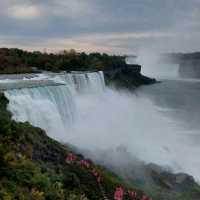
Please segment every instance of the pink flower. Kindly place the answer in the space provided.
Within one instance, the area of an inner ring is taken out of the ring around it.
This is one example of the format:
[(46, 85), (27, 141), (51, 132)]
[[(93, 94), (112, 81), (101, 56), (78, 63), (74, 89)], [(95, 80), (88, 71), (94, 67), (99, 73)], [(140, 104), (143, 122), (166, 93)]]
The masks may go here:
[(92, 169), (92, 172), (93, 176), (97, 177), (98, 175), (98, 171), (97, 173), (96, 169)]
[(116, 190), (114, 194), (114, 200), (122, 200), (124, 195), (124, 191), (122, 187), (118, 187), (117, 189), (116, 187)]
[(137, 195), (137, 193), (133, 191), (128, 191), (128, 193), (131, 199), (136, 199)]
[(101, 181), (101, 177), (99, 175), (97, 178), (97, 182), (100, 183)]
[(90, 162), (86, 160), (81, 160), (80, 162), (81, 166), (88, 168), (90, 168)]
[(151, 200), (153, 199), (144, 195), (143, 196), (141, 199), (142, 200)]
[(65, 159), (65, 160), (67, 163), (71, 163), (77, 160), (77, 156), (72, 153), (69, 153)]

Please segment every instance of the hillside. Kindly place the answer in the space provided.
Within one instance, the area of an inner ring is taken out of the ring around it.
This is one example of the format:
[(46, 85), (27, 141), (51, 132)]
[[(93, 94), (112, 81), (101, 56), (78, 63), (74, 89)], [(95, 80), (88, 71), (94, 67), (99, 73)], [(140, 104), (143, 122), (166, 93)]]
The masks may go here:
[(84, 158), (82, 155), (73, 153), (70, 147), (59, 143), (49, 138), (42, 129), (32, 127), (29, 123), (18, 123), (10, 119), (11, 115), (6, 108), (9, 101), (0, 93), (0, 199), (5, 200), (13, 200), (17, 199), (32, 200), (66, 200), (88, 200), (86, 199), (94, 200), (111, 199), (119, 200), (124, 199), (129, 200), (133, 199), (138, 200), (148, 200), (152, 199), (144, 195), (144, 190), (156, 200), (162, 199), (167, 200), (175, 199), (180, 200), (198, 200), (200, 194), (200, 190), (198, 185), (192, 181), (182, 190), (178, 190), (174, 188), (168, 189), (170, 183), (172, 188), (173, 186), (172, 182), (176, 176), (171, 174), (159, 173), (152, 168), (148, 168), (149, 173), (153, 173), (154, 177), (158, 184), (143, 185), (137, 183), (134, 178), (135, 175), (130, 173), (129, 180), (126, 182), (117, 176), (108, 170), (102, 166), (96, 165), (90, 160)]
[[(81, 155), (76, 155), (71, 152), (69, 148), (49, 138), (41, 129), (32, 127), (29, 123), (17, 123), (11, 120), (11, 114), (6, 109), (7, 104), (8, 102), (4, 95), (0, 94), (0, 199), (5, 200), (23, 199), (26, 200), (41, 200), (45, 199), (52, 200), (62, 200), (66, 199), (73, 200), (85, 200), (89, 199), (94, 200), (107, 199), (105, 198), (113, 199), (118, 187), (122, 186), (124, 191), (137, 192), (137, 199), (141, 199), (143, 195), (143, 192), (126, 184), (119, 178), (102, 167), (96, 165), (90, 160), (86, 159)], [(131, 193), (124, 194), (124, 199), (131, 199)]]

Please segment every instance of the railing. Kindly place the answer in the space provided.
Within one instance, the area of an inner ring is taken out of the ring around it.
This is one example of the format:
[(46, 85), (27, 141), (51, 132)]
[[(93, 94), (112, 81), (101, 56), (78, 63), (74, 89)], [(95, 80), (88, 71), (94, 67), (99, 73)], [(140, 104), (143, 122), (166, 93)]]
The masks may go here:
[(66, 85), (63, 83), (57, 83), (52, 80), (23, 80), (19, 80), (16, 82), (17, 81), (6, 82), (0, 83), (0, 91), (11, 90), (16, 89), (29, 88), (33, 88), (49, 86), (53, 86)]

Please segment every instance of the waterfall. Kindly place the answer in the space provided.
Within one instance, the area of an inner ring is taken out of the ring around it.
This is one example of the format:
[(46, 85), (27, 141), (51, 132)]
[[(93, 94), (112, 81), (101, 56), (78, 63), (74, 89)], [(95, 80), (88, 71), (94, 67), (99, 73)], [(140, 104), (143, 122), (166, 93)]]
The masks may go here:
[(146, 75), (147, 76), (157, 78), (158, 80), (161, 79), (178, 79), (179, 77), (179, 64), (169, 64), (162, 62), (160, 56), (145, 52), (141, 55), (137, 57), (127, 57), (126, 60), (127, 64), (138, 64), (142, 65), (142, 69), (141, 70), (142, 74)]
[[(33, 88), (26, 88), (27, 79), (23, 84), (20, 80), (20, 88), (24, 83), (24, 88), (19, 89), (11, 89), (4, 91), (9, 101), (8, 109), (12, 112), (14, 120), (25, 122), (26, 121), (45, 130), (50, 137), (62, 142), (67, 142), (86, 150), (86, 155), (88, 151), (94, 153), (94, 158), (102, 163), (106, 159), (98, 154), (103, 149), (107, 155), (111, 157), (110, 162), (120, 163), (120, 157), (112, 157), (109, 153), (112, 149), (116, 149), (120, 146), (124, 146), (132, 155), (148, 163), (152, 162), (160, 165), (169, 166), (177, 172), (185, 172), (193, 175), (196, 179), (200, 180), (199, 168), (200, 162), (198, 158), (200, 153), (199, 142), (199, 129), (195, 130), (196, 120), (198, 125), (199, 87), (198, 83), (185, 83), (179, 82), (179, 87), (173, 82), (166, 83), (166, 85), (160, 84), (139, 88), (133, 93), (106, 88), (102, 72), (86, 73), (78, 72), (55, 74), (51, 73), (33, 78), (36, 80), (49, 80), (54, 81), (58, 85), (51, 85)], [(16, 87), (18, 80), (12, 80), (10, 84), (14, 84), (14, 88)], [(187, 116), (187, 123), (182, 120), (182, 115)], [(185, 159), (186, 151), (192, 157)], [(192, 128), (187, 129), (186, 125), (192, 125)], [(170, 116), (175, 113), (177, 118)], [(193, 95), (192, 101), (188, 101)], [(188, 112), (192, 109), (192, 113)]]
[(104, 90), (105, 88), (105, 84), (103, 72), (99, 71), (99, 72), (86, 73), (80, 72), (72, 72), (67, 74), (59, 75), (58, 75), (60, 79), (70, 86), (70, 88), (75, 92), (82, 93), (91, 93), (100, 92)]
[[(24, 121), (29, 121), (32, 125), (40, 127), (47, 131), (50, 137), (52, 137), (58, 140), (62, 140), (67, 133), (66, 132), (70, 127), (78, 116), (77, 111), (77, 96), (87, 94), (91, 94), (104, 91), (105, 86), (103, 72), (84, 73), (78, 72), (74, 73), (52, 74), (41, 75), (43, 80), (47, 79), (52, 80), (56, 82), (61, 82), (66, 84), (64, 85), (46, 86), (31, 88), (26, 88), (27, 79), (25, 83), (24, 81), (24, 88), (18, 89), (10, 89), (4, 92), (6, 96), (9, 100), (9, 104), (8, 108), (13, 114), (13, 118), (17, 121), (26, 122)], [(13, 88), (20, 82), (20, 87), (23, 83), (21, 80), (12, 80)]]

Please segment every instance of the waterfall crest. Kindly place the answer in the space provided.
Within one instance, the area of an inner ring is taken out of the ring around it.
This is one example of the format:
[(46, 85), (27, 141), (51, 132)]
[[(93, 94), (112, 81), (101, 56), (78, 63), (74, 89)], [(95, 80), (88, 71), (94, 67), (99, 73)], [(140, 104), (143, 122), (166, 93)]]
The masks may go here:
[(87, 93), (100, 92), (104, 90), (105, 89), (105, 85), (104, 76), (102, 71), (98, 71), (100, 72), (85, 73), (81, 72), (76, 72), (68, 73), (61, 75), (59, 75), (59, 78), (71, 87), (72, 90), (74, 90), (74, 92), (83, 93)]
[[(47, 131), (48, 134), (55, 139), (62, 140), (66, 133), (66, 130), (69, 129), (72, 124), (77, 117), (77, 105), (76, 107), (77, 96), (92, 93), (102, 92), (105, 88), (105, 84), (104, 79), (103, 72), (84, 73), (78, 72), (72, 72), (74, 73), (51, 74), (42, 75), (41, 79), (37, 77), (32, 79), (46, 80), (46, 79), (55, 81), (55, 83), (64, 83), (64, 85), (46, 86), (36, 87), (30, 88), (26, 88), (27, 79), (24, 83), (24, 88), (18, 89), (12, 89), (5, 91), (5, 95), (10, 101), (8, 109), (13, 113), (13, 118), (17, 121), (26, 122), (24, 121), (29, 121), (32, 125), (40, 127)], [(15, 87), (18, 82), (22, 85), (22, 81), (16, 80), (11, 80)]]

